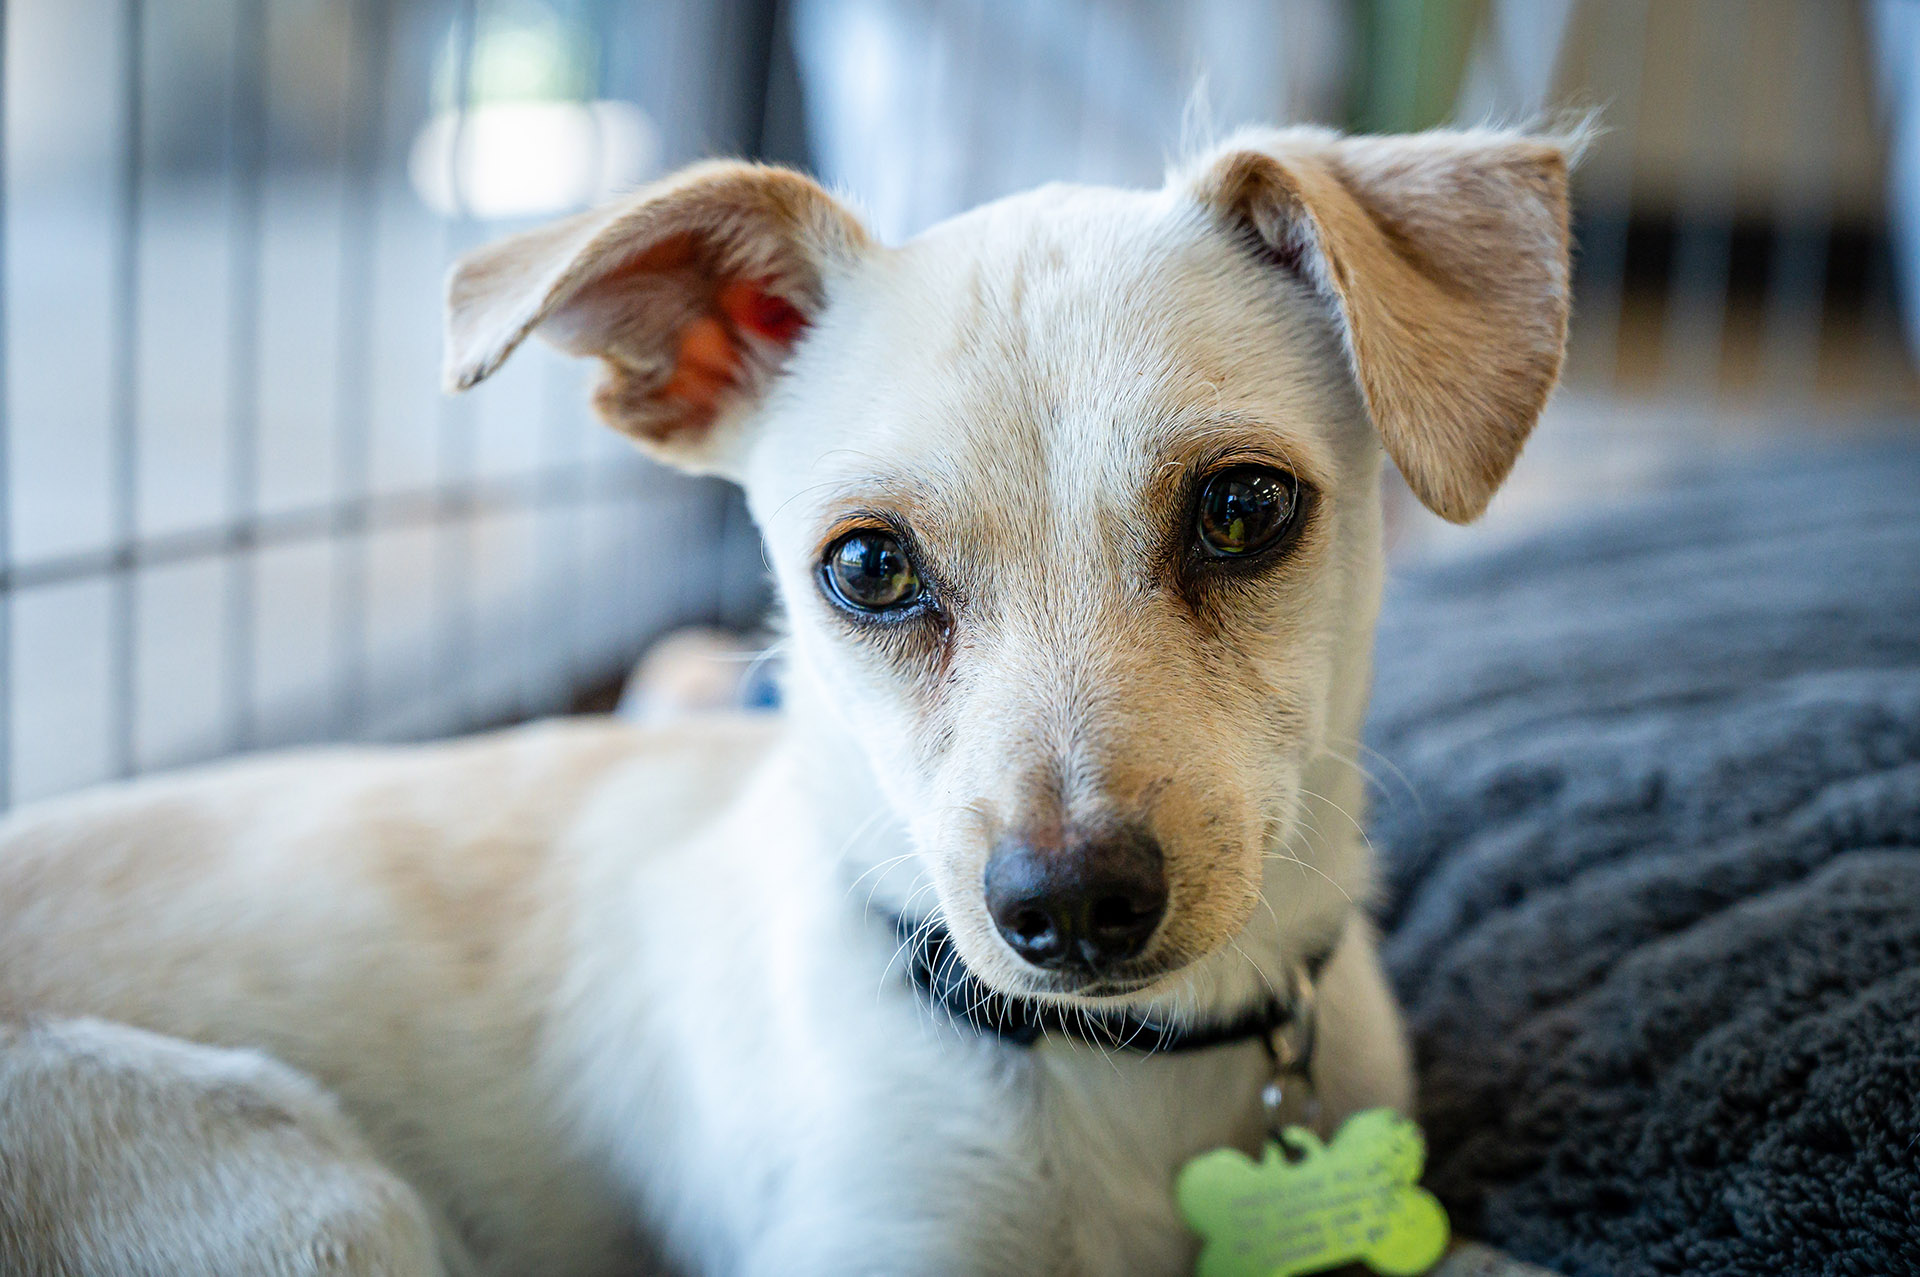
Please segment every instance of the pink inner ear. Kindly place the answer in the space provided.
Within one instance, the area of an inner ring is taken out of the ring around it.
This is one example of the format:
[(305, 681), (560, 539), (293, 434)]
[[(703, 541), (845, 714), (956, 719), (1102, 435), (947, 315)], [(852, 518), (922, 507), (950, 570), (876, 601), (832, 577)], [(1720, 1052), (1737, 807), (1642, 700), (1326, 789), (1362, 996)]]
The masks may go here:
[(745, 356), (740, 334), (748, 334), (788, 347), (806, 325), (805, 317), (792, 304), (768, 291), (762, 283), (737, 280), (721, 286), (714, 299), (719, 314), (697, 316), (679, 333), (674, 374), (658, 392), (703, 415), (714, 412), (722, 394), (739, 380)]
[(790, 344), (805, 326), (805, 320), (799, 310), (782, 298), (767, 291), (763, 283), (735, 280), (722, 287), (715, 298), (720, 309), (735, 326), (783, 345)]
[(735, 381), (740, 362), (740, 352), (723, 322), (712, 315), (702, 315), (690, 322), (679, 335), (674, 373), (658, 393), (663, 397), (674, 399), (701, 413), (710, 413), (716, 406), (721, 393)]

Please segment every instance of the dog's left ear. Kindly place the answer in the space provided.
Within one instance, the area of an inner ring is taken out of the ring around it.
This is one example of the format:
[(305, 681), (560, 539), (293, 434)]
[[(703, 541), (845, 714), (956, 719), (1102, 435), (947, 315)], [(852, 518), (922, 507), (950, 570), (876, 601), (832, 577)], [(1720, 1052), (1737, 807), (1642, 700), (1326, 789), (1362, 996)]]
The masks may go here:
[(537, 332), (570, 354), (599, 356), (604, 370), (593, 403), (602, 419), (669, 462), (697, 471), (737, 472), (746, 441), (741, 429), (806, 328), (820, 315), (835, 274), (853, 266), (872, 246), (854, 215), (809, 178), (788, 169), (718, 160), (695, 165), (607, 206), (481, 248), (456, 262), (447, 290), (445, 385), (465, 391), (492, 374), (529, 335)]
[(1516, 459), (1560, 373), (1569, 316), (1568, 170), (1578, 142), (1487, 131), (1348, 138), (1317, 128), (1238, 134), (1188, 173), (1197, 197), (1239, 233), (1255, 236), (1264, 256), (1298, 274), (1334, 304), (1364, 402), (1390, 455), (1423, 503), (1452, 522), (1467, 522), (1481, 514)]

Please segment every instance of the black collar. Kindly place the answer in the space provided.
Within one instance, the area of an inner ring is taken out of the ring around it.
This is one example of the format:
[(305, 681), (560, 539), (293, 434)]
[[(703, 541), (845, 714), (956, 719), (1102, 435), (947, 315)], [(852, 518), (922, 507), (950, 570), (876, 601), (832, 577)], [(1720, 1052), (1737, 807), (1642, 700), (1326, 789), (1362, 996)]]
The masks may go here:
[[(1030, 1047), (1044, 1036), (1063, 1037), (1105, 1049), (1158, 1053), (1181, 1053), (1250, 1041), (1271, 1042), (1274, 1034), (1294, 1019), (1293, 1007), (1272, 997), (1229, 1019), (1185, 1027), (1170, 1026), (1126, 1011), (1093, 1011), (996, 993), (977, 980), (965, 967), (946, 928), (938, 923), (913, 923), (897, 917), (894, 924), (907, 948), (909, 974), (920, 993), (954, 1020), (1017, 1047)], [(1337, 933), (1333, 941), (1304, 961), (1306, 977), (1315, 982), (1339, 938)]]

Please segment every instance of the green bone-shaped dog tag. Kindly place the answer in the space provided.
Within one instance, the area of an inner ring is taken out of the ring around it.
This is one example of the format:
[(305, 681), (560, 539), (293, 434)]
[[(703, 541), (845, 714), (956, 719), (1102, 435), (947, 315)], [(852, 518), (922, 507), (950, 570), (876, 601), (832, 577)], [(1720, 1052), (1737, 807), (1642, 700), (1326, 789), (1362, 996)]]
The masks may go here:
[(1426, 1154), (1419, 1126), (1388, 1108), (1367, 1110), (1352, 1116), (1326, 1145), (1305, 1128), (1289, 1127), (1285, 1139), (1300, 1156), (1293, 1161), (1271, 1140), (1257, 1164), (1236, 1149), (1215, 1149), (1186, 1163), (1176, 1181), (1176, 1200), (1186, 1220), (1205, 1242), (1197, 1267), (1198, 1277), (1296, 1277), (1359, 1260), (1387, 1277), (1421, 1274), (1437, 1262), (1448, 1241), (1448, 1220), (1437, 1199), (1417, 1185)]

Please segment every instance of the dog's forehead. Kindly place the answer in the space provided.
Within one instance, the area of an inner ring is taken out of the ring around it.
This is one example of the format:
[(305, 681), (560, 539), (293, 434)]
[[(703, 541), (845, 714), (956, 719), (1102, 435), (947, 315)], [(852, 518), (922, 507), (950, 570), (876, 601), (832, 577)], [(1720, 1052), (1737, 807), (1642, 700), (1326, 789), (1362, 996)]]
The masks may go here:
[(777, 469), (815, 499), (796, 503), (831, 518), (833, 506), (886, 507), (929, 529), (1008, 519), (1029, 511), (1129, 518), (1159, 490), (1162, 473), (1209, 449), (1228, 451), (1256, 443), (1311, 470), (1326, 453), (1325, 419), (1344, 366), (1331, 327), (1301, 289), (1236, 245), (1195, 206), (1168, 193), (1048, 187), (971, 211), (878, 258), (844, 293), (841, 314), (815, 352), (806, 425), (779, 440)]

